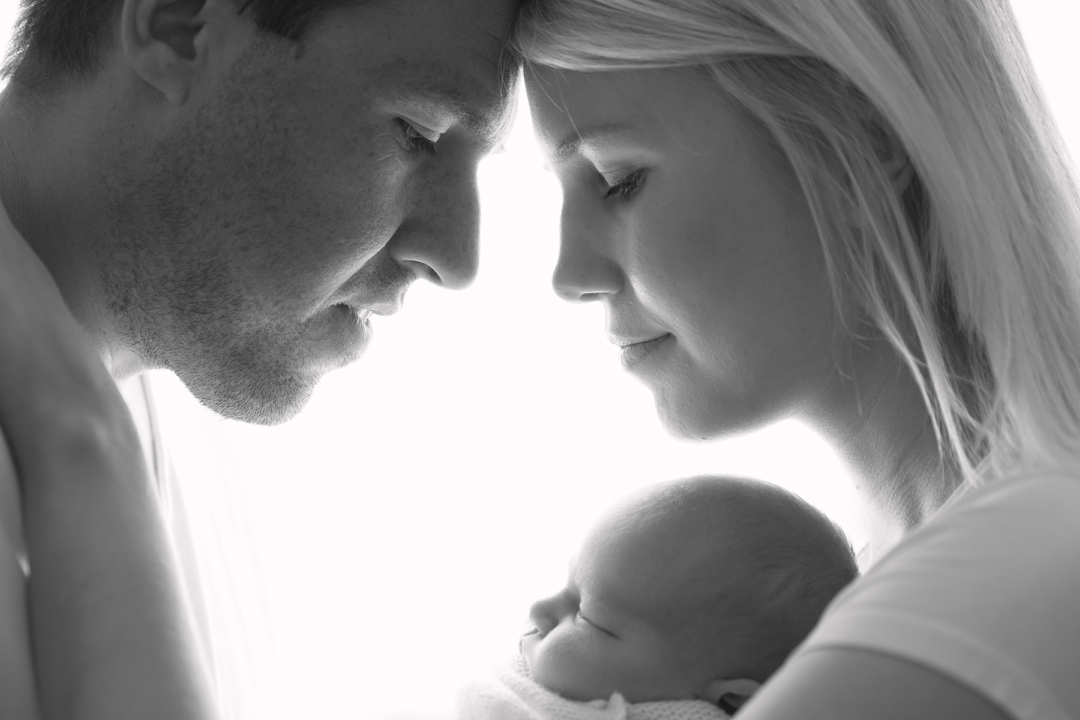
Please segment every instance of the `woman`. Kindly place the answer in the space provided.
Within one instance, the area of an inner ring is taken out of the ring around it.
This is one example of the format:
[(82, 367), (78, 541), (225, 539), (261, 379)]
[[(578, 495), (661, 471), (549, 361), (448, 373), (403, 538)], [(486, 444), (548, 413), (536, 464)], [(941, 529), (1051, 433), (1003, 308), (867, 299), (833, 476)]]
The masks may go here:
[(713, 437), (792, 415), (817, 426), (845, 455), (872, 512), (871, 570), (838, 600), (815, 632), (739, 718), (1080, 718), (1080, 521), (1080, 212), (1060, 141), (1045, 110), (1005, 0), (918, 3), (902, 0), (535, 0), (524, 9), (514, 41), (524, 60), (534, 125), (564, 190), (561, 251), (554, 286), (568, 300), (601, 300), (626, 365), (651, 388), (668, 429), (688, 437)]

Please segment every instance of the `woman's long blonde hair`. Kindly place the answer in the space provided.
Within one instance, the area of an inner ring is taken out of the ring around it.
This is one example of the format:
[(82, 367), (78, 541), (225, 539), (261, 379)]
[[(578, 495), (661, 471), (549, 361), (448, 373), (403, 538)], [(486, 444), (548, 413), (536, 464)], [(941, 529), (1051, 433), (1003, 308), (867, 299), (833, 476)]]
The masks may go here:
[[(919, 383), (944, 453), (970, 482), (1028, 468), (1075, 466), (1080, 458), (1080, 208), (1064, 145), (1047, 111), (1007, 0), (526, 0), (513, 42), (526, 63), (570, 70), (597, 71), (695, 66), (704, 69), (763, 124), (787, 155), (804, 190), (819, 231), (835, 297), (851, 296), (895, 347)], [(902, 193), (881, 157), (882, 138), (898, 139), (914, 169), (914, 178)]]

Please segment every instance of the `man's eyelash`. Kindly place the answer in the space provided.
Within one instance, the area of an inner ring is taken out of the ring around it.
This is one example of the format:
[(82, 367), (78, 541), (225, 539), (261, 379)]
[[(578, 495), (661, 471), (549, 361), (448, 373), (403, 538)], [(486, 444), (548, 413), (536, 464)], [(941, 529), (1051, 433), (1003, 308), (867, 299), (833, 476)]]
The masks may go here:
[(609, 199), (626, 200), (640, 188), (644, 181), (645, 171), (641, 169), (632, 172), (616, 183), (608, 187), (604, 192), (603, 199)]
[(397, 122), (399, 126), (406, 149), (410, 152), (421, 152), (425, 154), (433, 156), (437, 154), (435, 143), (415, 129), (408, 121), (398, 118)]

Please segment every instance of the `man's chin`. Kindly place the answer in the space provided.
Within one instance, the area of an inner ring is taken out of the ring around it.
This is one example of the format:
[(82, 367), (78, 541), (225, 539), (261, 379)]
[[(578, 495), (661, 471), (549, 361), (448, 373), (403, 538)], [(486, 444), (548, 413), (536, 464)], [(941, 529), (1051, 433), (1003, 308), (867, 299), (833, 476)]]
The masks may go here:
[(297, 416), (311, 399), (319, 377), (264, 377), (256, 379), (246, 378), (239, 382), (230, 382), (224, 379), (217, 379), (213, 382), (190, 382), (181, 376), (188, 389), (201, 404), (224, 418), (257, 425), (272, 426), (281, 424)]

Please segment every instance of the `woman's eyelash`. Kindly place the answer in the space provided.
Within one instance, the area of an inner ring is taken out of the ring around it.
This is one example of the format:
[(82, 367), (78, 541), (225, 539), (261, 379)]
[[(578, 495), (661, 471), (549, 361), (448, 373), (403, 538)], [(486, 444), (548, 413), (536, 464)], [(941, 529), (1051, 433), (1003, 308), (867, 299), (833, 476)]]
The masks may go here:
[(616, 183), (607, 187), (603, 195), (604, 199), (611, 199), (626, 200), (639, 189), (643, 182), (645, 174), (645, 170), (637, 170), (632, 172)]
[(428, 155), (436, 155), (436, 149), (435, 142), (426, 137), (414, 128), (408, 121), (399, 118), (397, 121), (407, 150), (411, 152), (421, 152)]

